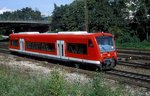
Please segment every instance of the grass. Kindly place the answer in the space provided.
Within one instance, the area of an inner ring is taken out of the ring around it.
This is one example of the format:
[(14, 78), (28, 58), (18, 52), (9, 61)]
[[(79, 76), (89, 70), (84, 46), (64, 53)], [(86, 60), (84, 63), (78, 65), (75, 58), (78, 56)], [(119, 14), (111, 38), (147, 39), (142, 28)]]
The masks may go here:
[(26, 72), (23, 72), (8, 68), (8, 67), (1, 66), (0, 69), (0, 96), (120, 96), (124, 95), (120, 89), (119, 90), (115, 90), (113, 91), (105, 86), (103, 86), (103, 80), (99, 74), (97, 74), (96, 73), (95, 78), (87, 83), (82, 83), (78, 81), (72, 83), (66, 82), (66, 80), (64, 76), (64, 74), (60, 74), (58, 70), (57, 72), (57, 69), (53, 71), (52, 72), (50, 76), (46, 76), (32, 75)]
[(2, 70), (2, 66), (0, 69), (0, 92), (1, 96), (45, 96), (43, 95), (48, 96), (49, 93), (48, 88), (48, 80), (45, 78), (38, 78), (38, 76), (32, 76), (28, 74), (20, 73), (20, 72), (15, 70), (11, 70), (4, 68)]
[(149, 52), (150, 48), (150, 42), (148, 41), (143, 41), (143, 42), (129, 43), (121, 43), (123, 44), (119, 43), (116, 43), (117, 48), (123, 48), (132, 49), (136, 49), (139, 50), (137, 49), (142, 50), (148, 50)]

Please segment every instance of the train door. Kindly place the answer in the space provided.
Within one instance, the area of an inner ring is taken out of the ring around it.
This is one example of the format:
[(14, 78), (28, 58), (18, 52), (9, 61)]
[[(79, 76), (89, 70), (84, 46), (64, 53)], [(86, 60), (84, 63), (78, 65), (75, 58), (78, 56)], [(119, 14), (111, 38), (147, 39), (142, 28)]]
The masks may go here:
[(62, 58), (60, 59), (65, 58), (65, 44), (63, 40), (57, 40), (57, 56), (59, 56), (59, 58)]
[(19, 40), (20, 44), (20, 51), (24, 51), (25, 46), (24, 45), (24, 39), (21, 39)]

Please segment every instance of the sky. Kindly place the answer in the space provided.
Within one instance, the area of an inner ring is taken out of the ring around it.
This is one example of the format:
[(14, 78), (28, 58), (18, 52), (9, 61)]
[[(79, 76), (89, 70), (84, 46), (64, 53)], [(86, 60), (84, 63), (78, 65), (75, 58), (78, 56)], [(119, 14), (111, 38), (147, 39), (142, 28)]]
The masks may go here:
[(34, 10), (38, 10), (43, 14), (41, 15), (45, 15), (47, 16), (51, 15), (54, 9), (54, 3), (59, 6), (62, 5), (69, 4), (75, 0), (0, 0), (0, 14), (1, 14), (6, 11), (11, 11), (11, 12), (19, 9), (19, 10), (23, 8), (28, 7), (32, 8)]

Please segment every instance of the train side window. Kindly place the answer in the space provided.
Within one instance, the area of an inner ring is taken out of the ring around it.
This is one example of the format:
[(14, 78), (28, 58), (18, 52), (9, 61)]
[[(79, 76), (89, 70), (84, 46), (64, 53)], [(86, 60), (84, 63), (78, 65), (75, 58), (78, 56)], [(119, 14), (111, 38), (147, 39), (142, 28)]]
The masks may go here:
[(17, 40), (11, 40), (11, 46), (17, 46), (15, 47), (19, 46), (19, 41)]
[(26, 42), (26, 48), (36, 50), (49, 51), (53, 52), (54, 50), (55, 52), (55, 44), (54, 43), (50, 43), (38, 42)]
[(53, 43), (47, 43), (47, 45), (45, 47), (46, 49), (51, 51), (55, 51), (55, 44)]
[(92, 44), (92, 40), (89, 39), (88, 42), (88, 47), (94, 47), (93, 42)]
[(87, 54), (87, 45), (85, 44), (79, 44), (73, 43), (69, 43), (68, 42), (67, 47), (68, 52), (78, 54)]

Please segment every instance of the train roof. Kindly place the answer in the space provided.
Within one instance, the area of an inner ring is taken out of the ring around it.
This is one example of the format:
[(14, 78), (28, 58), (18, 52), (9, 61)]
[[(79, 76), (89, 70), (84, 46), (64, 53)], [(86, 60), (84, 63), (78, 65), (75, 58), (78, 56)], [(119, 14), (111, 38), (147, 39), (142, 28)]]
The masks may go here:
[(54, 36), (58, 37), (57, 36), (66, 38), (67, 37), (71, 37), (72, 38), (77, 37), (75, 38), (80, 37), (89, 37), (104, 36), (112, 36), (112, 34), (108, 33), (100, 32), (94, 33), (90, 33), (83, 31), (79, 31), (75, 33), (74, 31), (74, 33), (70, 32), (66, 32), (52, 33), (45, 33), (31, 32), (30, 33), (28, 32), (14, 33), (9, 36), (16, 37), (28, 37), (28, 36), (32, 37), (47, 36), (45, 37), (49, 36), (56, 37)]

